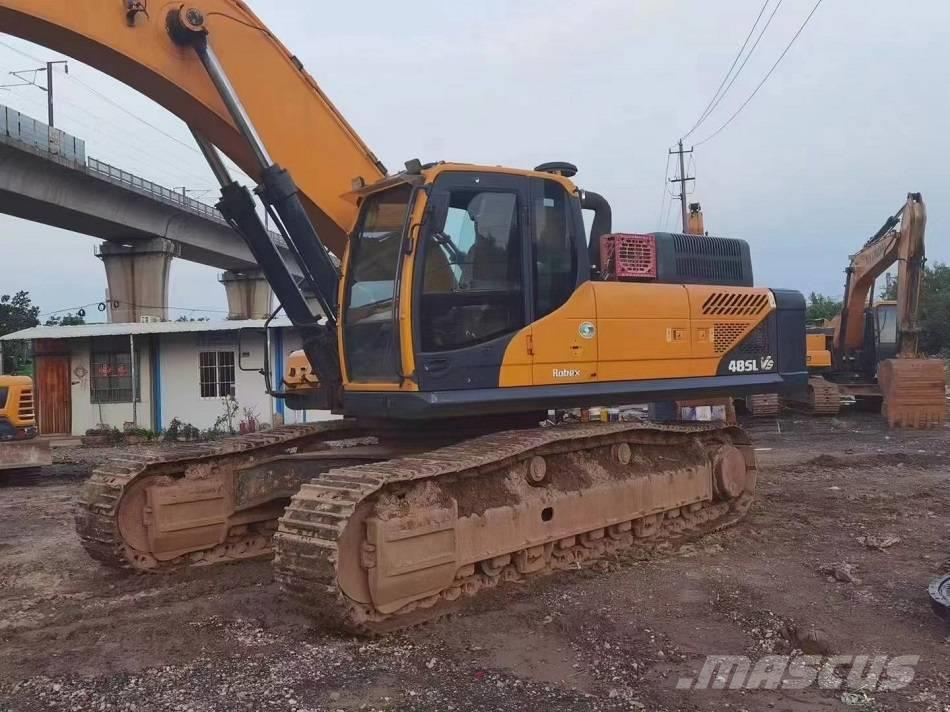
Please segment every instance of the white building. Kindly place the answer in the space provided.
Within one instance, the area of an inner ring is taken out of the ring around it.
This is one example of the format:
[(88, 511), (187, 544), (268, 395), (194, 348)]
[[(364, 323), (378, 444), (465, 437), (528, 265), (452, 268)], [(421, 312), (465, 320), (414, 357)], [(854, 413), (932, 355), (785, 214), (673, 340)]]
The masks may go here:
[(250, 416), (263, 424), (295, 423), (332, 418), (326, 411), (299, 412), (286, 409), (282, 400), (268, 396), (262, 374), (268, 341), (271, 349), (270, 366), (274, 387), (279, 391), (290, 352), (300, 348), (300, 340), (287, 321), (273, 321), (268, 334), (263, 319), (242, 321), (127, 323), (45, 327), (40, 326), (3, 336), (0, 343), (22, 339), (33, 343), (40, 433), (82, 435), (101, 424), (122, 429), (130, 424), (153, 431), (165, 430), (174, 418), (203, 430), (213, 427), (226, 410), (225, 399), (232, 396), (238, 405), (233, 427)]

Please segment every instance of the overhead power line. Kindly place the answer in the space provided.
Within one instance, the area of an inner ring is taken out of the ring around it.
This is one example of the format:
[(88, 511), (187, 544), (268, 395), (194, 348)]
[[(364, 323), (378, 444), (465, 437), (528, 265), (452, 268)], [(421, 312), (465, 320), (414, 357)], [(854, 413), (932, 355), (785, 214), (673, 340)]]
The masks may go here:
[(104, 312), (110, 303), (115, 308), (122, 306), (143, 309), (166, 309), (170, 311), (197, 313), (228, 314), (228, 310), (203, 307), (182, 307), (138, 304), (119, 300), (108, 300), (92, 302), (82, 305), (40, 313), (38, 317), (49, 317), (67, 314), (74, 314), (80, 311), (93, 310)]
[(714, 104), (718, 104), (717, 97), (721, 100), (720, 93), (732, 74), (756, 28), (771, 0), (765, 0), (755, 20), (731, 65), (722, 80), (714, 95), (706, 106), (698, 119), (690, 129), (682, 138), (685, 139), (693, 133), (715, 108)]
[[(71, 75), (71, 79), (77, 83), (88, 91), (107, 103), (121, 111), (125, 114), (186, 149), (195, 155), (202, 156), (200, 150), (191, 142), (179, 138), (165, 131), (133, 112), (129, 110), (113, 99), (92, 87), (77, 77)], [(236, 171), (243, 174), (245, 172), (226, 156), (223, 157), (226, 163), (232, 171)]]
[[(70, 75), (70, 79), (74, 81), (93, 94), (135, 120), (150, 128), (159, 134), (180, 145), (190, 152), (200, 156), (202, 152), (192, 143), (181, 139), (165, 131), (128, 109), (118, 102), (84, 82), (76, 76)], [(0, 40), (0, 45), (32, 61), (39, 63), (44, 63), (44, 61), (27, 52), (4, 41)], [(226, 157), (225, 161), (231, 169), (243, 173), (241, 169)]]
[(18, 48), (14, 46), (3, 41), (0, 41), (0, 45), (34, 62), (39, 63), (45, 63), (45, 61)]
[(694, 147), (700, 146), (706, 143), (715, 137), (731, 124), (751, 101), (762, 87), (768, 80), (801, 34), (821, 4), (823, 0), (817, 0), (817, 1), (810, 12), (778, 58), (750, 95), (728, 119), (717, 129), (705, 138), (695, 143)]
[(200, 152), (194, 144), (186, 142), (154, 125), (137, 114), (129, 110), (116, 101), (87, 84), (77, 77), (71, 77), (71, 79), (90, 92), (127, 115), (158, 133), (180, 145), (192, 152), (200, 155)]
[(772, 11), (757, 36), (754, 42), (730, 80), (724, 90), (716, 100), (706, 117), (710, 116), (720, 104), (735, 83), (741, 73), (755, 51), (783, 3), (784, 0), (778, 0)]

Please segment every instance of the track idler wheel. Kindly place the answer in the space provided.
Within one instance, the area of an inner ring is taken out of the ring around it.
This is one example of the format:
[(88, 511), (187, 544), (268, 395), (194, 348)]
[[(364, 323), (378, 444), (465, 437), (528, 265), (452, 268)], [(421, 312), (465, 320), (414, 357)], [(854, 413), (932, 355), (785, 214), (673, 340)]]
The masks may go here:
[(754, 486), (749, 480), (748, 468), (745, 458), (739, 449), (730, 445), (724, 445), (719, 449), (714, 458), (714, 481), (717, 494), (724, 499), (735, 499)]
[(939, 577), (930, 583), (929, 590), (932, 609), (937, 615), (945, 620), (950, 621), (950, 574)]

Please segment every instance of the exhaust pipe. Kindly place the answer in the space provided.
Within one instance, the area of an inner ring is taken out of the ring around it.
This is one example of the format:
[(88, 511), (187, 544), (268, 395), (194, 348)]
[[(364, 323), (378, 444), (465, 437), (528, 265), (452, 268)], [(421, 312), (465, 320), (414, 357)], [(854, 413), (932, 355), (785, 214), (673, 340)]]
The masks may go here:
[(601, 238), (612, 232), (612, 210), (607, 200), (599, 194), (591, 191), (581, 191), (581, 207), (585, 210), (591, 210), (595, 213), (591, 228), (588, 249), (592, 275), (599, 275), (601, 262), (600, 256), (601, 248)]

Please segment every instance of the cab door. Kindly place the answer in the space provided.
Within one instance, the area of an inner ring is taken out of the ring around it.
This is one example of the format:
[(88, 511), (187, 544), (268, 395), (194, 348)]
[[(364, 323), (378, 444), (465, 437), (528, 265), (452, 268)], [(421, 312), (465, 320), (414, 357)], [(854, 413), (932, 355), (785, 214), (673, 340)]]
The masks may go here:
[(589, 280), (589, 268), (583, 224), (575, 198), (557, 181), (536, 179), (533, 183), (531, 259), (531, 280), (533, 296), (531, 307), (533, 321), (530, 327), (532, 358), (532, 384), (539, 385), (589, 382), (597, 379), (598, 335), (594, 290)]
[(417, 371), (416, 375), (421, 391), (498, 388), (507, 348), (528, 322), (530, 292), (527, 259), (530, 239), (528, 207), (530, 203), (530, 178), (480, 171), (448, 171), (437, 176), (429, 195), (431, 210), (415, 263), (413, 313)]

